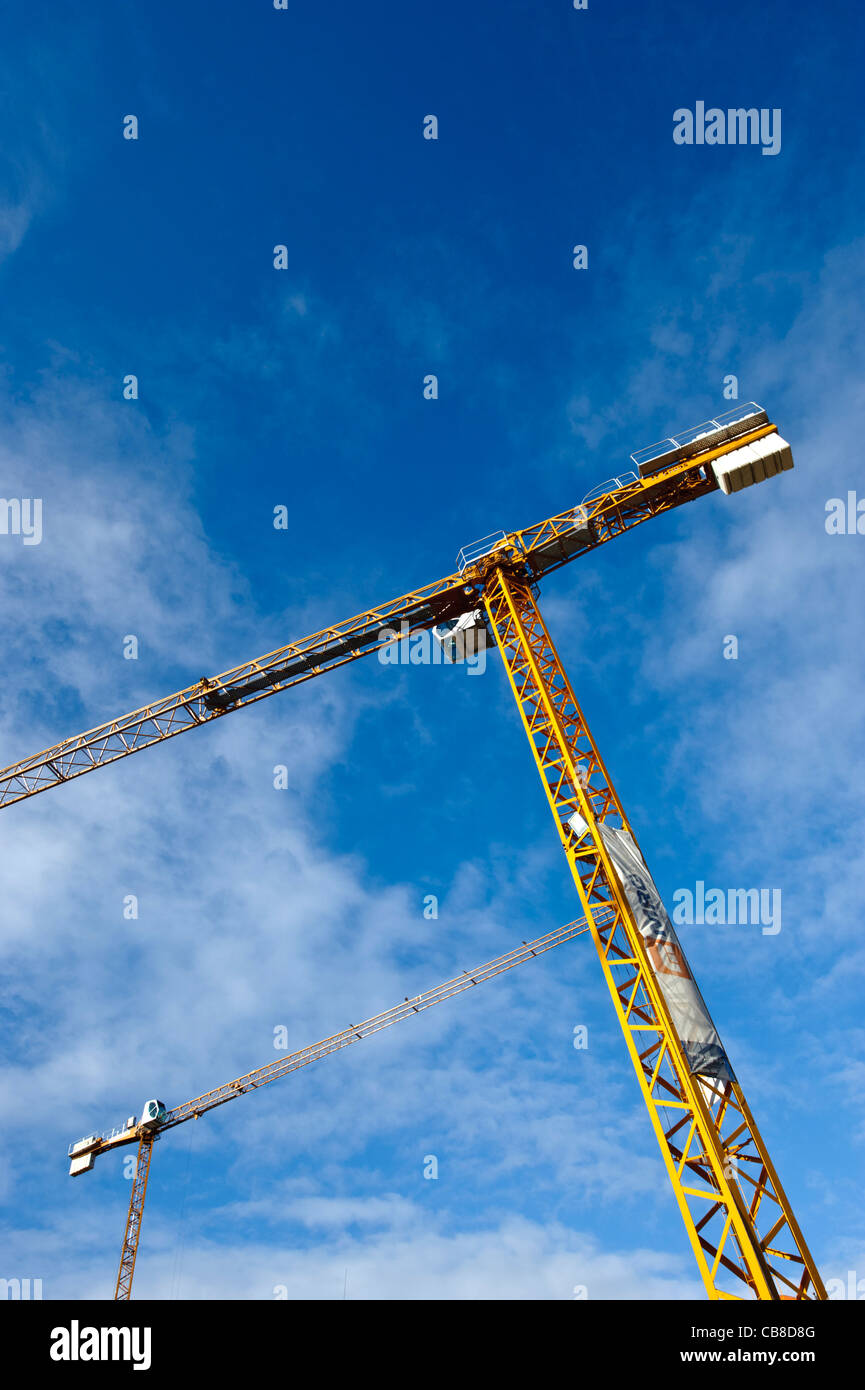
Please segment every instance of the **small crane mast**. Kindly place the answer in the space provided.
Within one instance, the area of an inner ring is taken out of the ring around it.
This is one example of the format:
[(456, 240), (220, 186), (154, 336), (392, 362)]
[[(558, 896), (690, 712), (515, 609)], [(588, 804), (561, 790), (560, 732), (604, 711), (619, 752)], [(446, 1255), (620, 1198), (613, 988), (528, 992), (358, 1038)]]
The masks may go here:
[(704, 1002), (538, 606), (538, 584), (545, 576), (648, 520), (718, 490), (731, 494), (793, 468), (792, 451), (760, 405), (752, 402), (632, 455), (633, 469), (589, 493), (580, 504), (521, 531), (497, 533), (459, 552), (457, 572), (426, 586), (77, 736), (0, 771), (0, 808), (65, 782), (432, 627), (453, 660), (488, 633), (500, 651), (510, 685), (693, 1252), (709, 1299), (824, 1299), (825, 1289), (713, 1021)]

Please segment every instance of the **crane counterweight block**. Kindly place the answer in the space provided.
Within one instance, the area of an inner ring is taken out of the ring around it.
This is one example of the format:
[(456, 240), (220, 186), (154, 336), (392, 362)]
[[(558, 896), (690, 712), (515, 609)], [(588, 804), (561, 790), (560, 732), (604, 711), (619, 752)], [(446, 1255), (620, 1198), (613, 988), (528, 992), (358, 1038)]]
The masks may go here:
[(753, 485), (794, 467), (791, 447), (770, 423), (766, 411), (755, 402), (748, 403), (632, 455), (642, 478), (649, 479), (670, 466), (701, 454), (713, 454), (707, 465), (725, 495)]

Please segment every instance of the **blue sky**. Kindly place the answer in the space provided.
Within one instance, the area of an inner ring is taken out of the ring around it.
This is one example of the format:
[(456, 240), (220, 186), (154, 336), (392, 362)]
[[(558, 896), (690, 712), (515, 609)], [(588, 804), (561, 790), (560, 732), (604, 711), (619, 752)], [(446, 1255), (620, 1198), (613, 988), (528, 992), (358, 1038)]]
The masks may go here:
[[(682, 941), (825, 1278), (865, 1277), (861, 998), (865, 807), (861, 790), (864, 537), (826, 534), (826, 502), (863, 484), (861, 15), (850, 6), (726, 5), (549, 4), (246, 6), (155, 2), (143, 8), (48, 4), (5, 21), (0, 170), (0, 494), (44, 499), (42, 544), (0, 535), (0, 619), (5, 655), (0, 737), (2, 764), (448, 572), (461, 544), (556, 513), (626, 466), (631, 451), (725, 409), (724, 376), (765, 405), (794, 449), (796, 471), (737, 497), (714, 496), (636, 531), (546, 581), (542, 606), (665, 900), (693, 884), (781, 889), (783, 928), (682, 926)], [(154, 1093), (172, 1106), (272, 1058), (275, 1026), (299, 1048), (577, 916), (578, 904), (498, 660), (484, 672), (361, 663), (4, 812), (0, 872), (6, 1034), (0, 1083), (4, 1277), (42, 1278), (45, 1298), (111, 1295), (130, 1188), (117, 1155), (72, 1184), (64, 1157), (71, 1139), (122, 1120)], [(156, 1147), (135, 1288), (139, 1298), (343, 1297), (348, 1297), (501, 1298), (686, 1298), (701, 1288), (595, 958), (585, 939), (169, 1135)], [(782, 110), (782, 150), (674, 145), (673, 111), (696, 104)], [(139, 376), (140, 399), (122, 400), (125, 374)], [(139, 636), (139, 660), (122, 659), (124, 635)], [(589, 246), (588, 270), (572, 269), (574, 244)], [(425, 374), (439, 376), (439, 400), (422, 398)], [(439, 140), (421, 138), (426, 114), (438, 115)], [(140, 120), (138, 141), (121, 138), (127, 113)], [(575, 1024), (589, 1027), (588, 1050), (571, 1047)], [(141, 901), (137, 922), (121, 914), (128, 893)], [(739, 637), (738, 661), (721, 656), (727, 634)], [(288, 246), (288, 269), (273, 269), (274, 245)], [(289, 507), (288, 531), (272, 527), (276, 505)], [(273, 789), (275, 765), (289, 767), (288, 789)]]

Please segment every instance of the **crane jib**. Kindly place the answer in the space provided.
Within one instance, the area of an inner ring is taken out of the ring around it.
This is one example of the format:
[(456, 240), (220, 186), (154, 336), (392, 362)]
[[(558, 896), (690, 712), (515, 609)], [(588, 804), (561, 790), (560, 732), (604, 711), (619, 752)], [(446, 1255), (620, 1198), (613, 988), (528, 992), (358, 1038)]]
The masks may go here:
[(748, 460), (717, 481), (713, 458), (776, 428), (770, 424), (751, 432), (754, 408), (744, 409), (743, 438), (716, 445), (716, 438), (730, 433), (723, 419), (711, 422), (716, 432), (699, 431), (701, 453), (673, 461), (653, 458), (651, 477), (640, 479), (636, 472), (610, 480), (587, 495), (578, 506), (512, 533), (499, 532), (494, 555), (485, 546), (454, 574), (264, 656), (67, 739), (0, 770), (0, 810), (35, 795), (276, 692), (361, 657), (420, 628), (432, 628), (478, 605), (490, 563), (518, 563), (537, 579), (653, 517), (718, 488), (737, 490), (781, 467), (791, 467), (789, 458)]
[[(315, 646), (292, 661), (264, 673), (255, 679), (209, 691), (203, 698), (204, 705), (211, 710), (228, 708), (239, 701), (269, 688), (277, 686), (317, 668), (322, 667), (367, 648), (381, 645), (383, 641), (400, 640), (393, 635), (383, 638), (383, 632), (391, 633), (388, 620), (377, 620), (361, 631), (338, 640)], [(453, 597), (448, 595), (448, 602), (416, 609), (401, 610), (400, 618), (409, 625), (404, 632), (432, 626), (455, 608)]]

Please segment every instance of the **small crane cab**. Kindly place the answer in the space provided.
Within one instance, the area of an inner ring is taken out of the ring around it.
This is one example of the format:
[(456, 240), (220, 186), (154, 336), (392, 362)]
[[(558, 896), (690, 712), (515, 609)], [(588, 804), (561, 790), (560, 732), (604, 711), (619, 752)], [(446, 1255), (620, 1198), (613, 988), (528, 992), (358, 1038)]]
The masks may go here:
[(163, 1102), (157, 1099), (150, 1099), (145, 1102), (139, 1123), (141, 1128), (151, 1129), (159, 1125), (163, 1120), (167, 1112)]
[(488, 633), (483, 609), (476, 609), (464, 613), (457, 618), (437, 625), (433, 629), (433, 636), (439, 644), (445, 660), (451, 663), (474, 660), (486, 650)]

